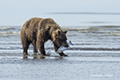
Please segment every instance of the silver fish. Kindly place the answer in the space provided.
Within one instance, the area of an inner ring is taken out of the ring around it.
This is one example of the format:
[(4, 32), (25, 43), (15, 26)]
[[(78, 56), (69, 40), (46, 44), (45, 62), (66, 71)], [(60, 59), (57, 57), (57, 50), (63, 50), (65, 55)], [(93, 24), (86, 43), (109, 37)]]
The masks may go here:
[[(65, 50), (69, 48), (70, 47), (67, 47), (61, 46), (57, 51), (57, 53), (61, 53)], [(69, 46), (72, 45), (73, 45), (71, 41), (69, 41), (68, 44)]]

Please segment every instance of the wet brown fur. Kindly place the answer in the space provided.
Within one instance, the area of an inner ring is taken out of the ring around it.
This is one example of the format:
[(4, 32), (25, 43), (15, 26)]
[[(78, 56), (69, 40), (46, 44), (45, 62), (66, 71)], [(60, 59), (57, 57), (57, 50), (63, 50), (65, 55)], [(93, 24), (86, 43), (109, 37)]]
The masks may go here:
[[(23, 57), (25, 57), (25, 55), (28, 55), (27, 49), (28, 50), (30, 44), (32, 43), (33, 47), (33, 52), (36, 53), (38, 52), (43, 55), (46, 55), (44, 47), (44, 43), (48, 40), (49, 40), (53, 41), (54, 45), (55, 51), (57, 51), (59, 47), (63, 45), (64, 46), (68, 46), (67, 42), (66, 41), (67, 39), (65, 34), (67, 33), (65, 31), (64, 33), (61, 29), (53, 19), (49, 18), (44, 19), (35, 17), (36, 18), (32, 18), (26, 21), (23, 25), (21, 29), (20, 36), (21, 41), (23, 49)], [(60, 53), (60, 56), (67, 56), (63, 53)]]

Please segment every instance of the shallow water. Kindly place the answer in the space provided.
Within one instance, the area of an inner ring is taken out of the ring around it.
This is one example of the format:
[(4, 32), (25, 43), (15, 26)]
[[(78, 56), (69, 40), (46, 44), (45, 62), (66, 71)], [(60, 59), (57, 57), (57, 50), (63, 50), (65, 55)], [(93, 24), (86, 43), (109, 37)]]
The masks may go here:
[[(52, 80), (67, 80), (65, 79), (71, 80), (75, 79), (76, 80), (81, 80), (79, 79), (86, 80), (102, 80), (100, 79), (106, 80), (119, 79), (120, 77), (120, 71), (119, 73), (120, 67), (120, 26), (91, 26), (87, 27), (75, 26), (62, 27), (63, 30), (68, 30), (67, 36), (69, 41), (70, 39), (74, 45), (65, 51), (66, 54), (68, 54), (68, 57), (47, 57), (44, 59), (34, 59), (31, 57), (25, 60), (22, 59), (22, 47), (20, 41), (20, 37), (19, 37), (21, 26), (1, 26), (0, 29), (0, 79), (4, 80), (8, 79), (15, 80), (19, 79), (23, 80), (27, 79), (32, 80), (40, 79), (45, 80), (47, 79)], [(47, 54), (48, 52), (53, 56), (60, 56), (54, 52), (53, 45), (51, 41), (48, 41), (45, 45), (46, 50)], [(32, 54), (32, 45), (30, 45), (29, 52), (29, 54)]]

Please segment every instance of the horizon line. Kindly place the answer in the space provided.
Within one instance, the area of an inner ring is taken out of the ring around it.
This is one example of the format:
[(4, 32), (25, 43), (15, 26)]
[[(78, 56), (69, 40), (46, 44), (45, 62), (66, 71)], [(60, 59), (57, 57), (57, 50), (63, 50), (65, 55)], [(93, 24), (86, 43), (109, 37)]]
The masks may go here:
[(114, 13), (110, 12), (51, 12), (47, 14), (84, 14), (97, 15), (120, 15), (120, 13), (116, 13), (112, 12)]

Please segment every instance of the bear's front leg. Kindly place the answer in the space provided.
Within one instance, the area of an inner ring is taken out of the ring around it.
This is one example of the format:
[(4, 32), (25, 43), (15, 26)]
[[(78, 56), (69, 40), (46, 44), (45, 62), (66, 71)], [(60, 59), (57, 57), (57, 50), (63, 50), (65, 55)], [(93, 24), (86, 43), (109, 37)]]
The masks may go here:
[(67, 55), (62, 52), (63, 53), (59, 53), (60, 56), (64, 56), (67, 57), (69, 55)]
[(38, 50), (41, 55), (46, 55), (44, 47), (44, 43), (42, 43), (41, 45), (40, 43)]
[(42, 57), (43, 56), (47, 54), (45, 54), (44, 43), (45, 43), (44, 38), (42, 33), (39, 32), (41, 31), (38, 31), (37, 40), (36, 42), (38, 51)]
[[(54, 43), (54, 48), (56, 52), (58, 52), (56, 51), (60, 48), (58, 47), (57, 47)], [(62, 52), (63, 53), (59, 53), (60, 56), (69, 56), (67, 55)]]
[(38, 52), (39, 52), (41, 56), (45, 56), (46, 55), (44, 47), (44, 42), (43, 42), (39, 40), (38, 40), (36, 44), (37, 44)]

